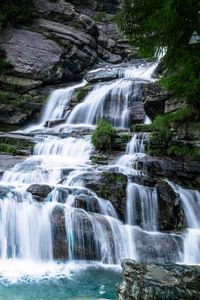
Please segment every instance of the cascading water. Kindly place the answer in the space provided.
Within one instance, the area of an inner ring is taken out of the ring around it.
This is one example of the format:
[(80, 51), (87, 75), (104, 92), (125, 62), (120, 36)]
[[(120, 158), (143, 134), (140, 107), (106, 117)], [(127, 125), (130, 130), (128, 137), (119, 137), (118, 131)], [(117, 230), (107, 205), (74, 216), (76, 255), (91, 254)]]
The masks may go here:
[(170, 183), (174, 189), (176, 193), (180, 195), (181, 202), (184, 209), (186, 220), (188, 228), (184, 238), (184, 246), (183, 259), (183, 263), (188, 264), (200, 264), (200, 193), (197, 191), (182, 188), (181, 186), (171, 183)]
[[(112, 122), (115, 127), (128, 128), (130, 119), (130, 107), (134, 101), (141, 101), (141, 83), (155, 80), (150, 77), (158, 64), (144, 64), (128, 67), (116, 67), (119, 78), (109, 82), (97, 83), (81, 103), (70, 112), (68, 106), (75, 90), (87, 84), (86, 81), (68, 88), (56, 90), (50, 97), (45, 108), (39, 125), (32, 126), (24, 132), (38, 130), (40, 135), (35, 136), (36, 143), (33, 155), (3, 174), (0, 184), (0, 258), (6, 263), (0, 266), (0, 276), (7, 274), (11, 259), (14, 267), (20, 270), (16, 277), (38, 274), (35, 270), (30, 274), (31, 267), (37, 264), (38, 272), (44, 276), (67, 276), (71, 271), (86, 268), (84, 263), (81, 267), (76, 262), (73, 266), (74, 261), (86, 261), (92, 265), (91, 261), (109, 265), (115, 264), (119, 265), (124, 258), (147, 260), (183, 262), (191, 263), (188, 257), (193, 257), (192, 262), (199, 263), (199, 195), (184, 190), (178, 191), (187, 212), (188, 232), (185, 236), (159, 232), (157, 195), (154, 188), (143, 186), (134, 182), (133, 177), (143, 175), (133, 167), (139, 156), (144, 156), (144, 144), (148, 142), (148, 135), (143, 133), (133, 134), (124, 154), (108, 168), (118, 167), (129, 179), (127, 188), (126, 217), (125, 222), (119, 219), (114, 203), (100, 197), (85, 186), (84, 176), (90, 175), (101, 174), (103, 170), (91, 164), (90, 158), (93, 148), (90, 135), (83, 135), (79, 132), (78, 137), (70, 136), (72, 128), (83, 125), (90, 128), (97, 123), (99, 118), (104, 117)], [(48, 131), (44, 128), (45, 122), (64, 119), (62, 130), (66, 130), (66, 135), (59, 135), (60, 128), (57, 124), (53, 129)], [(36, 191), (31, 193), (28, 188), (33, 184), (33, 190), (48, 183), (50, 190), (41, 200)], [(23, 261), (29, 261), (29, 270), (25, 275), (18, 263), (20, 259), (24, 269)], [(53, 260), (61, 258), (68, 261), (67, 267), (62, 264), (58, 264)], [(186, 246), (192, 241), (195, 245), (192, 253)], [(184, 252), (180, 247), (184, 238)], [(193, 199), (188, 203), (189, 198)]]

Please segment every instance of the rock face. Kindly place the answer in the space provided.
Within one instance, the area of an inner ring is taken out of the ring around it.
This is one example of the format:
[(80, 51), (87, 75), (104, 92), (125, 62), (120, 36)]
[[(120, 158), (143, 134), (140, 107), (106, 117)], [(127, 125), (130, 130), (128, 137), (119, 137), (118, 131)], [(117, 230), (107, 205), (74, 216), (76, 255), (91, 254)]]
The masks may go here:
[(124, 219), (125, 208), (126, 200), (127, 177), (121, 173), (104, 172), (100, 174), (91, 174), (91, 176), (87, 175), (83, 178), (86, 187), (96, 192), (99, 197), (107, 199), (111, 202), (114, 207), (122, 220)]
[(58, 44), (53, 41), (46, 38), (41, 34), (36, 32), (32, 32), (28, 30), (11, 28), (13, 29), (6, 30), (2, 33), (1, 38), (2, 46), (6, 52), (8, 61), (13, 65), (12, 73), (17, 76), (34, 79), (41, 80), (55, 80), (59, 75), (59, 67), (62, 49)]
[[(126, 45), (122, 45), (119, 34), (114, 31), (108, 32), (92, 19), (100, 10), (105, 9), (110, 13), (115, 12), (119, 4), (117, 0), (113, 5), (101, 5), (97, 2), (90, 1), (86, 3), (75, 1), (67, 2), (63, 0), (54, 1), (42, 0), (34, 0), (37, 16), (29, 27), (17, 28), (13, 28), (9, 26), (0, 33), (0, 41), (1, 47), (10, 66), (4, 74), (0, 76), (0, 123), (18, 125), (24, 125), (32, 118), (37, 116), (48, 94), (48, 88), (45, 93), (41, 94), (40, 88), (52, 84), (80, 80), (88, 69), (95, 63), (99, 62), (110, 63), (119, 63), (129, 55), (130, 49)], [(106, 24), (112, 22), (107, 20)]]
[(165, 300), (177, 300), (182, 299), (186, 300), (199, 299), (200, 295), (200, 288), (199, 284), (200, 276), (200, 266), (186, 266), (173, 264), (145, 263), (141, 263), (129, 260), (125, 260), (122, 265), (123, 267), (123, 281), (118, 287), (119, 300)]
[(200, 163), (196, 161), (177, 161), (169, 158), (163, 157), (165, 158), (151, 157), (146, 156), (142, 158), (137, 159), (139, 160), (138, 161), (137, 165), (138, 169), (143, 170), (150, 176), (166, 178), (170, 178), (170, 180), (173, 180), (180, 184), (187, 186), (199, 188), (200, 184), (200, 175), (199, 173)]
[(159, 221), (160, 229), (163, 230), (180, 230), (185, 228), (186, 226), (186, 222), (184, 219), (184, 213), (182, 208), (181, 208), (179, 195), (176, 194), (173, 189), (167, 181), (161, 180), (160, 180), (156, 186), (158, 198), (158, 203), (159, 209), (158, 207), (159, 215)]
[(143, 84), (143, 93), (142, 97), (144, 105), (144, 108), (147, 115), (151, 120), (155, 119), (155, 117), (159, 115), (164, 113), (165, 109), (165, 103), (170, 97), (169, 93), (168, 93), (163, 89), (160, 87), (158, 83), (153, 83), (149, 84)]

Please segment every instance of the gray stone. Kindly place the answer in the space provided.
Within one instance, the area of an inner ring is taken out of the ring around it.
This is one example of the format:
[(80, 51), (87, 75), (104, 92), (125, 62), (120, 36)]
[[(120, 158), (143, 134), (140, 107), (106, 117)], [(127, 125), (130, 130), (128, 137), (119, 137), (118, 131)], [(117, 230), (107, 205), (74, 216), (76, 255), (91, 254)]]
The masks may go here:
[(87, 74), (86, 79), (89, 83), (94, 83), (100, 81), (109, 81), (118, 78), (118, 74), (117, 69), (113, 69), (109, 68), (110, 69), (102, 69), (95, 71), (90, 72)]
[(27, 192), (31, 193), (35, 198), (36, 196), (36, 200), (40, 202), (44, 201), (45, 199), (48, 195), (53, 189), (54, 188), (50, 186), (45, 184), (33, 184), (28, 187)]
[(123, 281), (118, 287), (119, 300), (142, 300), (146, 299), (151, 300), (194, 300), (194, 299), (198, 300), (200, 297), (200, 288), (199, 284), (200, 276), (200, 266), (190, 266), (178, 265), (171, 263), (164, 264), (156, 263), (145, 263), (137, 262), (130, 260), (126, 260), (122, 263), (123, 271)]
[(33, 79), (41, 80), (46, 81), (54, 79), (54, 80), (62, 77), (62, 74), (59, 73), (59, 69), (60, 57), (62, 52), (62, 48), (58, 44), (53, 41), (46, 38), (40, 33), (33, 32), (23, 29), (16, 29), (12, 28), (7, 30), (0, 34), (0, 39), (2, 47), (6, 52), (7, 60), (12, 64), (14, 68), (12, 72), (16, 75)]
[(184, 212), (182, 208), (181, 207), (180, 198), (178, 194), (176, 194), (171, 186), (167, 181), (163, 180), (159, 180), (158, 184), (156, 186), (157, 193), (158, 197), (159, 225), (161, 230), (180, 230), (185, 229), (186, 225), (186, 221), (184, 216)]

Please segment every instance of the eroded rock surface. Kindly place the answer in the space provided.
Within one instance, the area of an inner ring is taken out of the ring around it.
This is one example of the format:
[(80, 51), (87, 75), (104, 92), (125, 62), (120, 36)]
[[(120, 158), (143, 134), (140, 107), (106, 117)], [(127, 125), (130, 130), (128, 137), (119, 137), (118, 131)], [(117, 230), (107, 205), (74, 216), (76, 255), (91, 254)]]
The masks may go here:
[(179, 300), (181, 299), (186, 300), (199, 299), (200, 295), (200, 288), (199, 284), (200, 276), (200, 266), (188, 266), (172, 264), (146, 263), (137, 262), (130, 260), (125, 260), (122, 265), (123, 267), (123, 282), (118, 286), (119, 300)]

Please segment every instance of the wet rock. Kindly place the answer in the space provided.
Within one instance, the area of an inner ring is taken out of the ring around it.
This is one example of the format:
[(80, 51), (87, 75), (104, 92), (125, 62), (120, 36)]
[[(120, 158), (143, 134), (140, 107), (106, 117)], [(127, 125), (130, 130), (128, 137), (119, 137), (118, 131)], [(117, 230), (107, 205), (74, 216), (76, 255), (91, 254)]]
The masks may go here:
[(130, 108), (130, 123), (132, 124), (139, 123), (143, 123), (145, 119), (146, 114), (144, 108), (144, 104), (142, 102), (136, 101), (137, 102), (133, 102), (131, 107)]
[(118, 287), (119, 300), (142, 300), (146, 299), (151, 300), (174, 300), (185, 299), (189, 300), (195, 299), (199, 299), (200, 295), (200, 289), (199, 285), (200, 275), (200, 267), (196, 266), (190, 266), (178, 265), (171, 263), (166, 264), (154, 263), (143, 263), (137, 262), (130, 260), (126, 260), (122, 263), (123, 271), (123, 281)]
[(174, 192), (173, 188), (172, 188), (168, 182), (164, 180), (160, 180), (156, 186), (157, 193), (158, 197), (159, 221), (160, 229), (169, 231), (172, 230), (180, 230), (185, 229), (186, 225), (186, 221), (184, 216), (184, 212), (181, 206), (180, 200), (180, 196)]
[(32, 186), (31, 184), (27, 190), (27, 192), (31, 193), (33, 195), (34, 199), (40, 202), (43, 202), (48, 195), (53, 189), (53, 188), (48, 185), (44, 184), (32, 184)]
[(4, 172), (9, 169), (15, 166), (16, 164), (21, 163), (25, 160), (25, 157), (20, 156), (16, 156), (4, 154), (0, 154), (0, 178), (1, 178)]
[(63, 207), (58, 205), (53, 210), (51, 220), (52, 235), (53, 243), (53, 255), (54, 259), (67, 259), (68, 257), (68, 252), (66, 236), (65, 221), (65, 214), (64, 209)]
[(134, 227), (133, 232), (135, 244), (136, 252), (140, 261), (151, 262), (151, 261), (156, 262), (160, 262), (164, 263), (169, 261), (174, 263), (180, 260), (180, 256), (183, 251), (183, 239), (181, 236), (173, 234), (168, 234), (160, 232), (149, 232), (141, 230), (139, 227)]
[(117, 69), (101, 69), (96, 71), (90, 72), (87, 74), (86, 79), (88, 82), (93, 83), (100, 81), (108, 81), (119, 78), (118, 77), (118, 74)]
[(124, 220), (125, 216), (124, 215), (125, 211), (126, 195), (127, 182), (127, 178), (124, 174), (120, 173), (108, 172), (104, 172), (100, 174), (86, 174), (84, 178), (83, 178), (85, 186), (90, 189), (96, 192), (99, 197), (109, 200), (112, 204), (116, 210), (119, 215), (120, 219)]
[(85, 194), (81, 194), (75, 197), (75, 201), (73, 206), (77, 208), (84, 209), (85, 211), (90, 212), (99, 213), (100, 208), (99, 207), (98, 199), (96, 197), (89, 195)]
[(195, 188), (199, 190), (200, 184), (200, 176), (199, 172), (200, 166), (200, 162), (196, 161), (179, 161), (168, 158), (164, 158), (152, 157), (145, 156), (145, 157), (138, 158), (137, 162), (137, 166), (138, 170), (142, 170), (148, 175), (154, 177), (158, 177), (167, 178), (187, 187)]
[(144, 109), (148, 117), (152, 120), (157, 116), (164, 113), (165, 107), (165, 103), (170, 97), (169, 93), (168, 93), (163, 89), (162, 89), (158, 83), (149, 83), (147, 84), (142, 84), (142, 100), (144, 104)]

